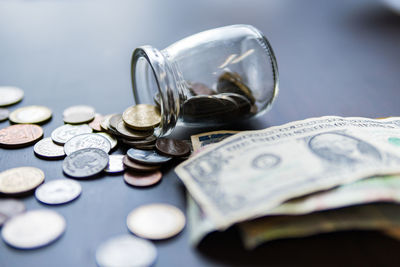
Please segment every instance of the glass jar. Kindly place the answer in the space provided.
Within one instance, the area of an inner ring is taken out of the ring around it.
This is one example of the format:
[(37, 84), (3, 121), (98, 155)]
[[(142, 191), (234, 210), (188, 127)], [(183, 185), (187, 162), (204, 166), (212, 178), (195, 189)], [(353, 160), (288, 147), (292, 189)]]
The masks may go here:
[(232, 25), (202, 32), (183, 39), (160, 51), (151, 46), (140, 46), (133, 51), (131, 72), (133, 89), (136, 104), (151, 104), (159, 106), (161, 114), (161, 122), (154, 133), (159, 136), (170, 134), (176, 125), (197, 126), (205, 125), (210, 126), (221, 125), (260, 115), (266, 112), (271, 106), (278, 92), (278, 72), (276, 60), (269, 42), (259, 30), (249, 25)]

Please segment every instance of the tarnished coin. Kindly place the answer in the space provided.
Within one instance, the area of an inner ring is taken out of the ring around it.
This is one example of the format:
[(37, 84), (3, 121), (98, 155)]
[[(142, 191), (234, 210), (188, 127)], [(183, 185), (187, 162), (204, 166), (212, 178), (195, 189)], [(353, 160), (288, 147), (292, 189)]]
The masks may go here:
[(171, 160), (171, 157), (164, 156), (157, 153), (156, 151), (152, 150), (151, 151), (147, 150), (142, 150), (131, 148), (127, 151), (127, 156), (132, 160), (140, 163), (152, 165), (159, 165), (167, 162)]
[(0, 226), (8, 219), (9, 219), (25, 211), (25, 206), (23, 202), (18, 200), (12, 199), (0, 199)]
[(2, 238), (10, 246), (21, 249), (31, 249), (45, 246), (51, 243), (60, 237), (64, 233), (66, 226), (65, 219), (59, 214), (57, 212), (45, 209), (40, 209), (38, 210), (34, 210), (19, 214), (6, 222), (2, 230)]
[(185, 225), (185, 217), (181, 210), (171, 205), (159, 203), (161, 204), (154, 204), (144, 205), (137, 208), (130, 212), (127, 218), (127, 225), (129, 230), (136, 235), (147, 239), (158, 240), (169, 238), (176, 235), (181, 232)]
[(61, 158), (65, 156), (64, 150), (63, 146), (55, 144), (51, 138), (49, 137), (50, 138), (45, 138), (41, 140), (34, 145), (34, 152), (37, 156), (47, 158)]
[(130, 169), (131, 169), (138, 172), (151, 172), (156, 170), (160, 168), (162, 166), (160, 165), (150, 165), (140, 164), (133, 161), (129, 159), (129, 158), (126, 154), (123, 159), (123, 164)]
[(68, 156), (64, 160), (63, 165), (63, 169), (64, 173), (71, 177), (80, 178), (85, 178), (93, 176), (103, 171), (107, 166), (109, 161), (109, 157), (107, 153), (100, 149), (96, 148), (86, 148), (77, 151)]
[(8, 110), (4, 108), (0, 108), (0, 122), (7, 120), (9, 116), (9, 112)]
[(107, 154), (111, 149), (111, 145), (107, 138), (104, 137), (104, 136), (93, 133), (88, 133), (90, 134), (83, 134), (72, 137), (64, 146), (64, 150), (66, 154), (66, 155), (70, 155), (72, 153), (81, 149), (88, 148), (98, 148), (106, 152)]
[(67, 124), (57, 128), (51, 133), (51, 137), (54, 142), (58, 144), (63, 145), (73, 137), (81, 134), (92, 133), (93, 129), (86, 124), (78, 125), (73, 125)]
[(131, 235), (123, 235), (114, 237), (101, 244), (96, 251), (96, 261), (99, 267), (105, 267), (117, 266), (121, 267), (137, 267), (152, 266), (155, 261), (157, 256), (157, 252), (156, 248), (150, 241), (138, 238)]
[(111, 145), (111, 150), (112, 150), (118, 145), (118, 141), (114, 136), (109, 134), (105, 132), (99, 132), (95, 134), (98, 134), (106, 138), (107, 138)]
[(162, 173), (160, 171), (148, 172), (144, 173), (144, 172), (139, 173), (131, 171), (127, 171), (124, 175), (124, 180), (127, 184), (138, 187), (146, 187), (154, 185), (161, 181), (162, 177)]
[(0, 147), (9, 148), (17, 148), (26, 146), (30, 145), (34, 143), (43, 137), (43, 130), (40, 126), (28, 124), (21, 124), (19, 125), (13, 125), (0, 130)]
[(17, 167), (19, 168), (14, 168), (6, 170), (0, 173), (0, 193), (11, 195), (21, 194), (29, 192), (33, 190), (41, 184), (42, 184), (45, 178), (43, 171), (37, 168), (33, 167)]
[(235, 114), (239, 117), (247, 116), (249, 114), (252, 107), (252, 105), (248, 99), (242, 95), (234, 93), (222, 93), (215, 96), (222, 99), (225, 98), (232, 101), (236, 104), (236, 109)]
[(55, 205), (67, 203), (77, 198), (81, 193), (81, 187), (79, 183), (70, 179), (57, 179), (59, 180), (54, 180), (43, 184), (37, 188), (35, 192), (35, 196), (40, 202), (51, 205)]
[(161, 138), (157, 140), (156, 145), (156, 149), (162, 154), (172, 157), (180, 157), (187, 156), (190, 152), (190, 147), (187, 143), (182, 140), (173, 139), (167, 138)]
[(201, 83), (192, 83), (189, 88), (193, 95), (212, 95), (217, 93), (206, 85)]
[(146, 104), (141, 104), (130, 107), (124, 111), (122, 117), (127, 126), (133, 129), (138, 130), (149, 130), (155, 127), (160, 124), (161, 118), (159, 107)]
[(124, 138), (126, 139), (133, 140), (139, 140), (144, 139), (152, 135), (154, 131), (153, 130), (147, 131), (136, 131), (132, 129), (126, 127), (126, 126), (123, 120), (122, 119), (117, 123), (116, 128), (117, 132)]
[(52, 116), (52, 111), (48, 108), (44, 106), (40, 106), (35, 105), (31, 106), (28, 106), (19, 108), (9, 114), (9, 119), (12, 123), (19, 124), (38, 124), (43, 123), (49, 120)]
[(253, 104), (255, 103), (255, 99), (249, 87), (247, 87), (239, 74), (230, 72), (225, 72), (219, 77), (217, 87), (217, 91), (220, 93), (234, 93), (239, 94), (244, 96)]
[(0, 106), (6, 106), (10, 105), (15, 104), (22, 100), (24, 95), (24, 92), (20, 89), (16, 87), (6, 86), (0, 86)]
[(80, 124), (89, 122), (93, 120), (95, 116), (95, 111), (93, 107), (84, 105), (79, 105), (75, 106), (72, 106), (64, 110), (63, 115), (63, 119), (65, 123), (72, 124)]
[(103, 116), (100, 114), (98, 114), (96, 113), (94, 118), (93, 121), (90, 122), (89, 125), (93, 130), (98, 132), (102, 131), (101, 126), (101, 124), (100, 126), (102, 119), (103, 121)]
[(107, 173), (119, 173), (124, 171), (125, 169), (123, 162), (124, 155), (110, 155), (109, 158), (109, 162), (107, 166), (104, 170)]

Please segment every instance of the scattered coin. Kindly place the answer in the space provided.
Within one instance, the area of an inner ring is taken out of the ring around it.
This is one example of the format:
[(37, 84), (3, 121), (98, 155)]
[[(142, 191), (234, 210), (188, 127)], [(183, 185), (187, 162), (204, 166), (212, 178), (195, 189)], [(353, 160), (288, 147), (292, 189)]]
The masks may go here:
[(120, 120), (116, 126), (116, 131), (124, 138), (131, 140), (139, 140), (144, 139), (150, 136), (152, 136), (153, 132), (154, 132), (153, 129), (149, 131), (136, 131), (132, 129), (126, 127), (126, 126), (123, 120), (121, 118)]
[(127, 151), (127, 153), (128, 157), (132, 160), (140, 163), (152, 165), (159, 165), (167, 162), (171, 160), (171, 157), (164, 156), (157, 153), (156, 151), (152, 150), (150, 151), (146, 150), (142, 150), (131, 148)]
[(140, 172), (149, 172), (154, 171), (160, 168), (162, 166), (160, 165), (150, 165), (140, 164), (133, 161), (129, 159), (129, 158), (126, 154), (123, 159), (123, 164), (130, 169)]
[(161, 118), (160, 112), (158, 107), (146, 104), (141, 104), (130, 107), (124, 111), (122, 117), (127, 126), (133, 129), (138, 130), (150, 130), (160, 124)]
[(162, 172), (158, 171), (143, 173), (138, 173), (130, 171), (126, 171), (124, 175), (124, 180), (127, 184), (138, 187), (146, 187), (154, 185), (160, 181), (161, 181), (162, 176)]
[(113, 150), (118, 144), (118, 140), (112, 135), (105, 132), (99, 132), (95, 134), (98, 134), (106, 138), (107, 138), (111, 145), (111, 150)]
[(49, 137), (50, 138), (45, 138), (41, 140), (34, 145), (34, 152), (37, 156), (47, 158), (61, 158), (65, 156), (64, 150), (63, 146), (58, 145), (54, 143), (52, 139)]
[(33, 190), (41, 184), (42, 184), (45, 178), (43, 171), (37, 168), (31, 167), (17, 167), (19, 168), (14, 168), (6, 170), (0, 173), (0, 193), (10, 195), (21, 194), (29, 192)]
[(111, 117), (115, 115), (116, 114), (111, 114), (104, 116), (100, 123), (100, 125), (102, 129), (103, 130), (107, 132), (109, 131), (109, 122)]
[(169, 204), (150, 204), (148, 205), (144, 205), (137, 208), (130, 212), (127, 218), (127, 225), (129, 230), (137, 236), (154, 240), (159, 240), (169, 238), (176, 235), (181, 232), (185, 225), (185, 217), (181, 210)]
[(104, 136), (93, 133), (89, 133), (87, 134), (83, 134), (72, 137), (64, 146), (64, 150), (66, 154), (66, 155), (70, 155), (72, 153), (81, 149), (88, 148), (98, 148), (106, 152), (107, 154), (111, 149), (111, 145), (107, 138), (104, 137)]
[(18, 200), (12, 199), (0, 199), (0, 226), (8, 219), (9, 219), (25, 211), (25, 206), (23, 202)]
[(19, 108), (9, 114), (9, 119), (12, 123), (19, 124), (40, 124), (45, 122), (49, 120), (52, 116), (52, 111), (48, 108), (44, 106), (40, 106), (35, 105), (31, 106), (28, 106)]
[(125, 169), (123, 162), (124, 155), (110, 155), (109, 158), (109, 162), (107, 166), (104, 170), (107, 173), (119, 173), (124, 171)]
[(156, 143), (157, 139), (158, 138), (153, 135), (152, 135), (140, 140), (123, 140), (124, 143), (128, 145), (136, 146), (145, 145), (152, 145)]
[(102, 131), (101, 126), (100, 124), (103, 119), (103, 116), (100, 114), (98, 114), (96, 113), (94, 118), (93, 121), (90, 122), (89, 125), (93, 130), (98, 132)]
[(24, 95), (24, 92), (20, 89), (16, 87), (6, 86), (0, 86), (0, 106), (6, 106), (18, 103), (20, 101), (21, 101)]
[(35, 192), (35, 196), (40, 202), (51, 205), (54, 205), (67, 203), (77, 198), (81, 193), (81, 187), (79, 183), (70, 179), (57, 179), (59, 180), (54, 180), (43, 184), (38, 187)]
[(212, 95), (217, 93), (206, 85), (201, 83), (192, 83), (189, 89), (193, 94), (194, 95)]
[(65, 123), (74, 124), (79, 124), (86, 123), (92, 121), (95, 117), (95, 111), (93, 107), (84, 105), (76, 105), (78, 106), (73, 106), (68, 108), (64, 110), (63, 115), (63, 119)]
[(167, 138), (161, 138), (157, 140), (156, 145), (156, 149), (162, 154), (172, 157), (180, 157), (187, 156), (190, 152), (190, 147), (187, 143), (182, 140), (173, 139)]
[(81, 134), (92, 133), (93, 129), (86, 124), (78, 125), (73, 125), (67, 124), (57, 128), (51, 133), (51, 137), (54, 142), (58, 144), (63, 145), (73, 137)]
[(4, 128), (0, 130), (0, 146), (6, 148), (17, 148), (27, 146), (32, 144), (43, 137), (43, 130), (40, 126), (29, 124), (22, 124), (20, 125), (14, 125)]
[(4, 108), (0, 108), (0, 122), (7, 120), (9, 116), (9, 112), (8, 110)]
[(157, 251), (155, 246), (149, 241), (142, 239), (129, 235), (122, 235), (120, 236), (114, 237), (101, 244), (96, 251), (96, 261), (99, 267), (103, 267), (118, 266), (135, 267), (152, 266), (156, 259), (157, 255)]
[(109, 124), (108, 126), (109, 130), (113, 130), (115, 131), (117, 130), (117, 126), (118, 122), (122, 119), (122, 115), (120, 114), (115, 114), (111, 116), (109, 120)]
[(107, 153), (100, 149), (96, 148), (85, 148), (72, 153), (64, 159), (63, 165), (63, 169), (64, 173), (71, 177), (80, 178), (84, 178), (93, 176), (99, 173), (104, 170), (107, 166), (109, 161), (109, 157)]
[(65, 230), (66, 226), (65, 219), (60, 215), (54, 211), (43, 209), (34, 210), (23, 213), (16, 216), (7, 221), (3, 227), (2, 232), (2, 238), (10, 246), (21, 249), (30, 249), (42, 247), (51, 243), (61, 236)]

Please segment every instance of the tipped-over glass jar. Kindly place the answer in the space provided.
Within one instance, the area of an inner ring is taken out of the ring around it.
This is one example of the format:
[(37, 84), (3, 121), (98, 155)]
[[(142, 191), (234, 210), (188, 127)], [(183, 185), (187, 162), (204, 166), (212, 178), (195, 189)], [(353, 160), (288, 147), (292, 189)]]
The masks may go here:
[(271, 106), (278, 92), (278, 72), (276, 60), (269, 42), (261, 32), (252, 26), (248, 25), (232, 25), (202, 32), (183, 39), (160, 51), (150, 46), (142, 46), (135, 49), (132, 58), (132, 82), (135, 100), (136, 104), (151, 104), (159, 106), (161, 113), (161, 122), (154, 132), (159, 136), (169, 134), (177, 124), (183, 124), (187, 126), (216, 125), (221, 125), (260, 115), (266, 112)]

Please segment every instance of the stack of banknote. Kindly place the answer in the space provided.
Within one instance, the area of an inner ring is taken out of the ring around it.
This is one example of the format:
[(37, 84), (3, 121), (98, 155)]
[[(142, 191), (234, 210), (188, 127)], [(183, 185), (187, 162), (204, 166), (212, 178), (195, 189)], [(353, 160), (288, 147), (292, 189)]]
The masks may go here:
[(239, 228), (245, 246), (250, 249), (268, 241), (285, 238), (296, 238), (322, 233), (347, 230), (379, 230), (395, 238), (400, 237), (400, 155), (400, 118), (374, 119), (353, 117), (349, 118), (330, 116), (293, 122), (283, 125), (262, 130), (237, 132), (231, 131), (220, 131), (191, 136), (195, 152), (192, 157), (179, 165), (175, 171), (188, 190), (188, 213), (191, 242), (194, 246), (199, 243), (205, 235), (214, 231), (222, 231), (234, 225)]

